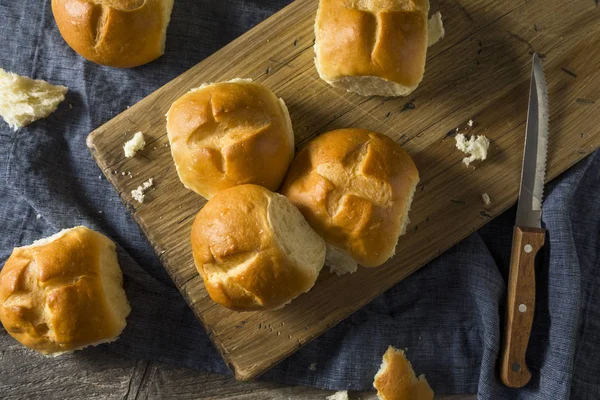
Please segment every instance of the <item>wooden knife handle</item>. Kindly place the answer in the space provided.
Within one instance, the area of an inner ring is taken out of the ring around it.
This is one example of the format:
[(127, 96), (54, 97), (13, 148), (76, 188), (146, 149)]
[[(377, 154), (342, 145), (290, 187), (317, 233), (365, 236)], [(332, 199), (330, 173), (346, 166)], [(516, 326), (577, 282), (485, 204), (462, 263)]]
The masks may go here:
[(514, 388), (518, 388), (527, 384), (531, 378), (531, 374), (525, 362), (525, 357), (533, 320), (535, 300), (535, 273), (534, 269), (535, 257), (539, 250), (545, 243), (545, 230), (538, 228), (526, 228), (514, 227), (509, 278), (507, 292), (507, 302), (504, 341), (502, 350), (501, 379), (505, 385)]

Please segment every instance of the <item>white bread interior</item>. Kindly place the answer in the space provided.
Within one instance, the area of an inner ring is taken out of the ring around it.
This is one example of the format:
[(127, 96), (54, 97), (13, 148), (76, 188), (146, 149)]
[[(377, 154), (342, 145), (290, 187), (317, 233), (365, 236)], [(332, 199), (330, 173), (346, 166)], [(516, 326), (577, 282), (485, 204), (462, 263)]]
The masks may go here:
[(328, 400), (349, 400), (348, 392), (346, 391), (338, 391), (331, 395), (326, 398)]
[(42, 80), (33, 80), (27, 77), (8, 72), (0, 67), (0, 115), (13, 130), (17, 130), (39, 119), (46, 117), (56, 110), (61, 102), (64, 101), (68, 88), (60, 85), (56, 86)]
[(428, 23), (428, 47), (432, 46), (442, 39), (443, 39), (445, 35), (445, 31), (442, 20), (442, 14), (438, 11), (429, 18)]
[(166, 46), (166, 41), (168, 26), (170, 22), (173, 7), (174, 3), (174, 0), (163, 0), (161, 1), (163, 13), (163, 26), (161, 42), (161, 54), (164, 54)]
[(304, 270), (313, 276), (315, 280), (318, 276), (324, 264), (325, 258), (325, 253), (323, 250), (324, 241), (311, 227), (299, 211), (285, 196), (275, 193), (269, 200), (267, 212), (267, 218), (275, 239), (281, 249), (292, 261), (297, 267)]
[(357, 271), (358, 264), (352, 257), (352, 256), (345, 251), (328, 243), (326, 245), (327, 249), (326, 252), (325, 264), (329, 267), (331, 272), (339, 275), (343, 275), (347, 273), (353, 273)]

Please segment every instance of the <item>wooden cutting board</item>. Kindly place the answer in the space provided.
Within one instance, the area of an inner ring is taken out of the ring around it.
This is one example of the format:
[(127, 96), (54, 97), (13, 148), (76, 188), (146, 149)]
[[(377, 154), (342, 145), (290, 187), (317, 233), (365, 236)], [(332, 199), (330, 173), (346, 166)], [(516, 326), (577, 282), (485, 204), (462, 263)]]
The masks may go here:
[[(442, 11), (448, 36), (430, 49), (424, 81), (409, 98), (390, 99), (375, 97), (365, 98), (329, 87), (320, 80), (313, 65), (313, 24), (317, 0), (298, 0), (90, 134), (87, 145), (103, 171), (142, 228), (175, 283), (238, 379), (252, 379), (295, 351), (513, 205), (517, 199), (523, 148), (532, 51), (543, 55), (551, 108), (548, 180), (555, 177), (600, 146), (600, 9), (595, 0), (564, 1), (560, 0), (440, 0), (432, 2), (432, 12)], [(208, 81), (226, 80), (247, 76), (268, 86), (288, 103), (299, 147), (321, 132), (344, 127), (361, 127), (384, 133), (398, 141), (414, 158), (422, 178), (412, 208), (408, 234), (399, 240), (397, 256), (378, 269), (360, 269), (356, 274), (340, 277), (323, 272), (314, 288), (283, 309), (272, 312), (235, 313), (215, 304), (208, 296), (194, 266), (188, 240), (193, 219), (206, 201), (180, 184), (173, 165), (165, 129), (165, 115), (172, 102), (192, 88)], [(451, 132), (471, 119), (475, 120), (473, 134), (485, 134), (492, 142), (488, 160), (469, 169), (461, 163), (463, 154), (456, 150)], [(132, 160), (123, 157), (122, 143), (141, 129), (148, 146)], [(148, 191), (143, 205), (132, 200), (131, 191), (152, 176), (155, 188)], [(488, 192), (493, 204), (485, 207), (480, 196)]]

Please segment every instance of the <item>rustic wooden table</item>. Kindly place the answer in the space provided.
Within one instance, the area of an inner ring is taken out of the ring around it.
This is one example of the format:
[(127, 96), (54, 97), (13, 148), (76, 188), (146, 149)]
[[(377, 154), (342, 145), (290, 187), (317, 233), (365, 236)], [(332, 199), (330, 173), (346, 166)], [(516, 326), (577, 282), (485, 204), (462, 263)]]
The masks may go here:
[[(287, 386), (268, 382), (258, 381), (249, 383), (239, 382), (228, 376), (209, 374), (185, 368), (176, 368), (155, 362), (129, 359), (114, 354), (100, 348), (92, 348), (72, 354), (54, 358), (47, 358), (25, 348), (9, 336), (0, 325), (0, 399), (121, 399), (125, 400), (152, 399), (205, 399), (268, 400), (272, 399), (309, 400), (324, 399), (333, 392), (311, 388)], [(359, 399), (377, 399), (374, 392), (353, 393), (349, 394), (352, 400)], [(473, 395), (435, 397), (444, 400), (475, 400)]]

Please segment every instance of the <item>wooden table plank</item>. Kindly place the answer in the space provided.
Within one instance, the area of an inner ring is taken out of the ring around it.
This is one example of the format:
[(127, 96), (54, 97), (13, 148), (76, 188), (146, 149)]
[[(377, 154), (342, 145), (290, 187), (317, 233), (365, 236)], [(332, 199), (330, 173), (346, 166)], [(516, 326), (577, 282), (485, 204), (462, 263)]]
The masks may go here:
[[(55, 358), (45, 357), (23, 347), (8, 335), (0, 325), (0, 396), (3, 400), (24, 399), (32, 400), (39, 399), (48, 400), (55, 399), (140, 400), (192, 399), (223, 400), (231, 399), (242, 400), (323, 400), (333, 392), (311, 388), (278, 384), (260, 381), (250, 383), (240, 382), (229, 376), (210, 374), (184, 368), (175, 368), (159, 363), (141, 360), (134, 360), (118, 356), (101, 348), (91, 348), (69, 355), (60, 356)], [(439, 396), (439, 400), (474, 400), (475, 396), (467, 395)], [(376, 399), (375, 392), (351, 393), (351, 399)]]

